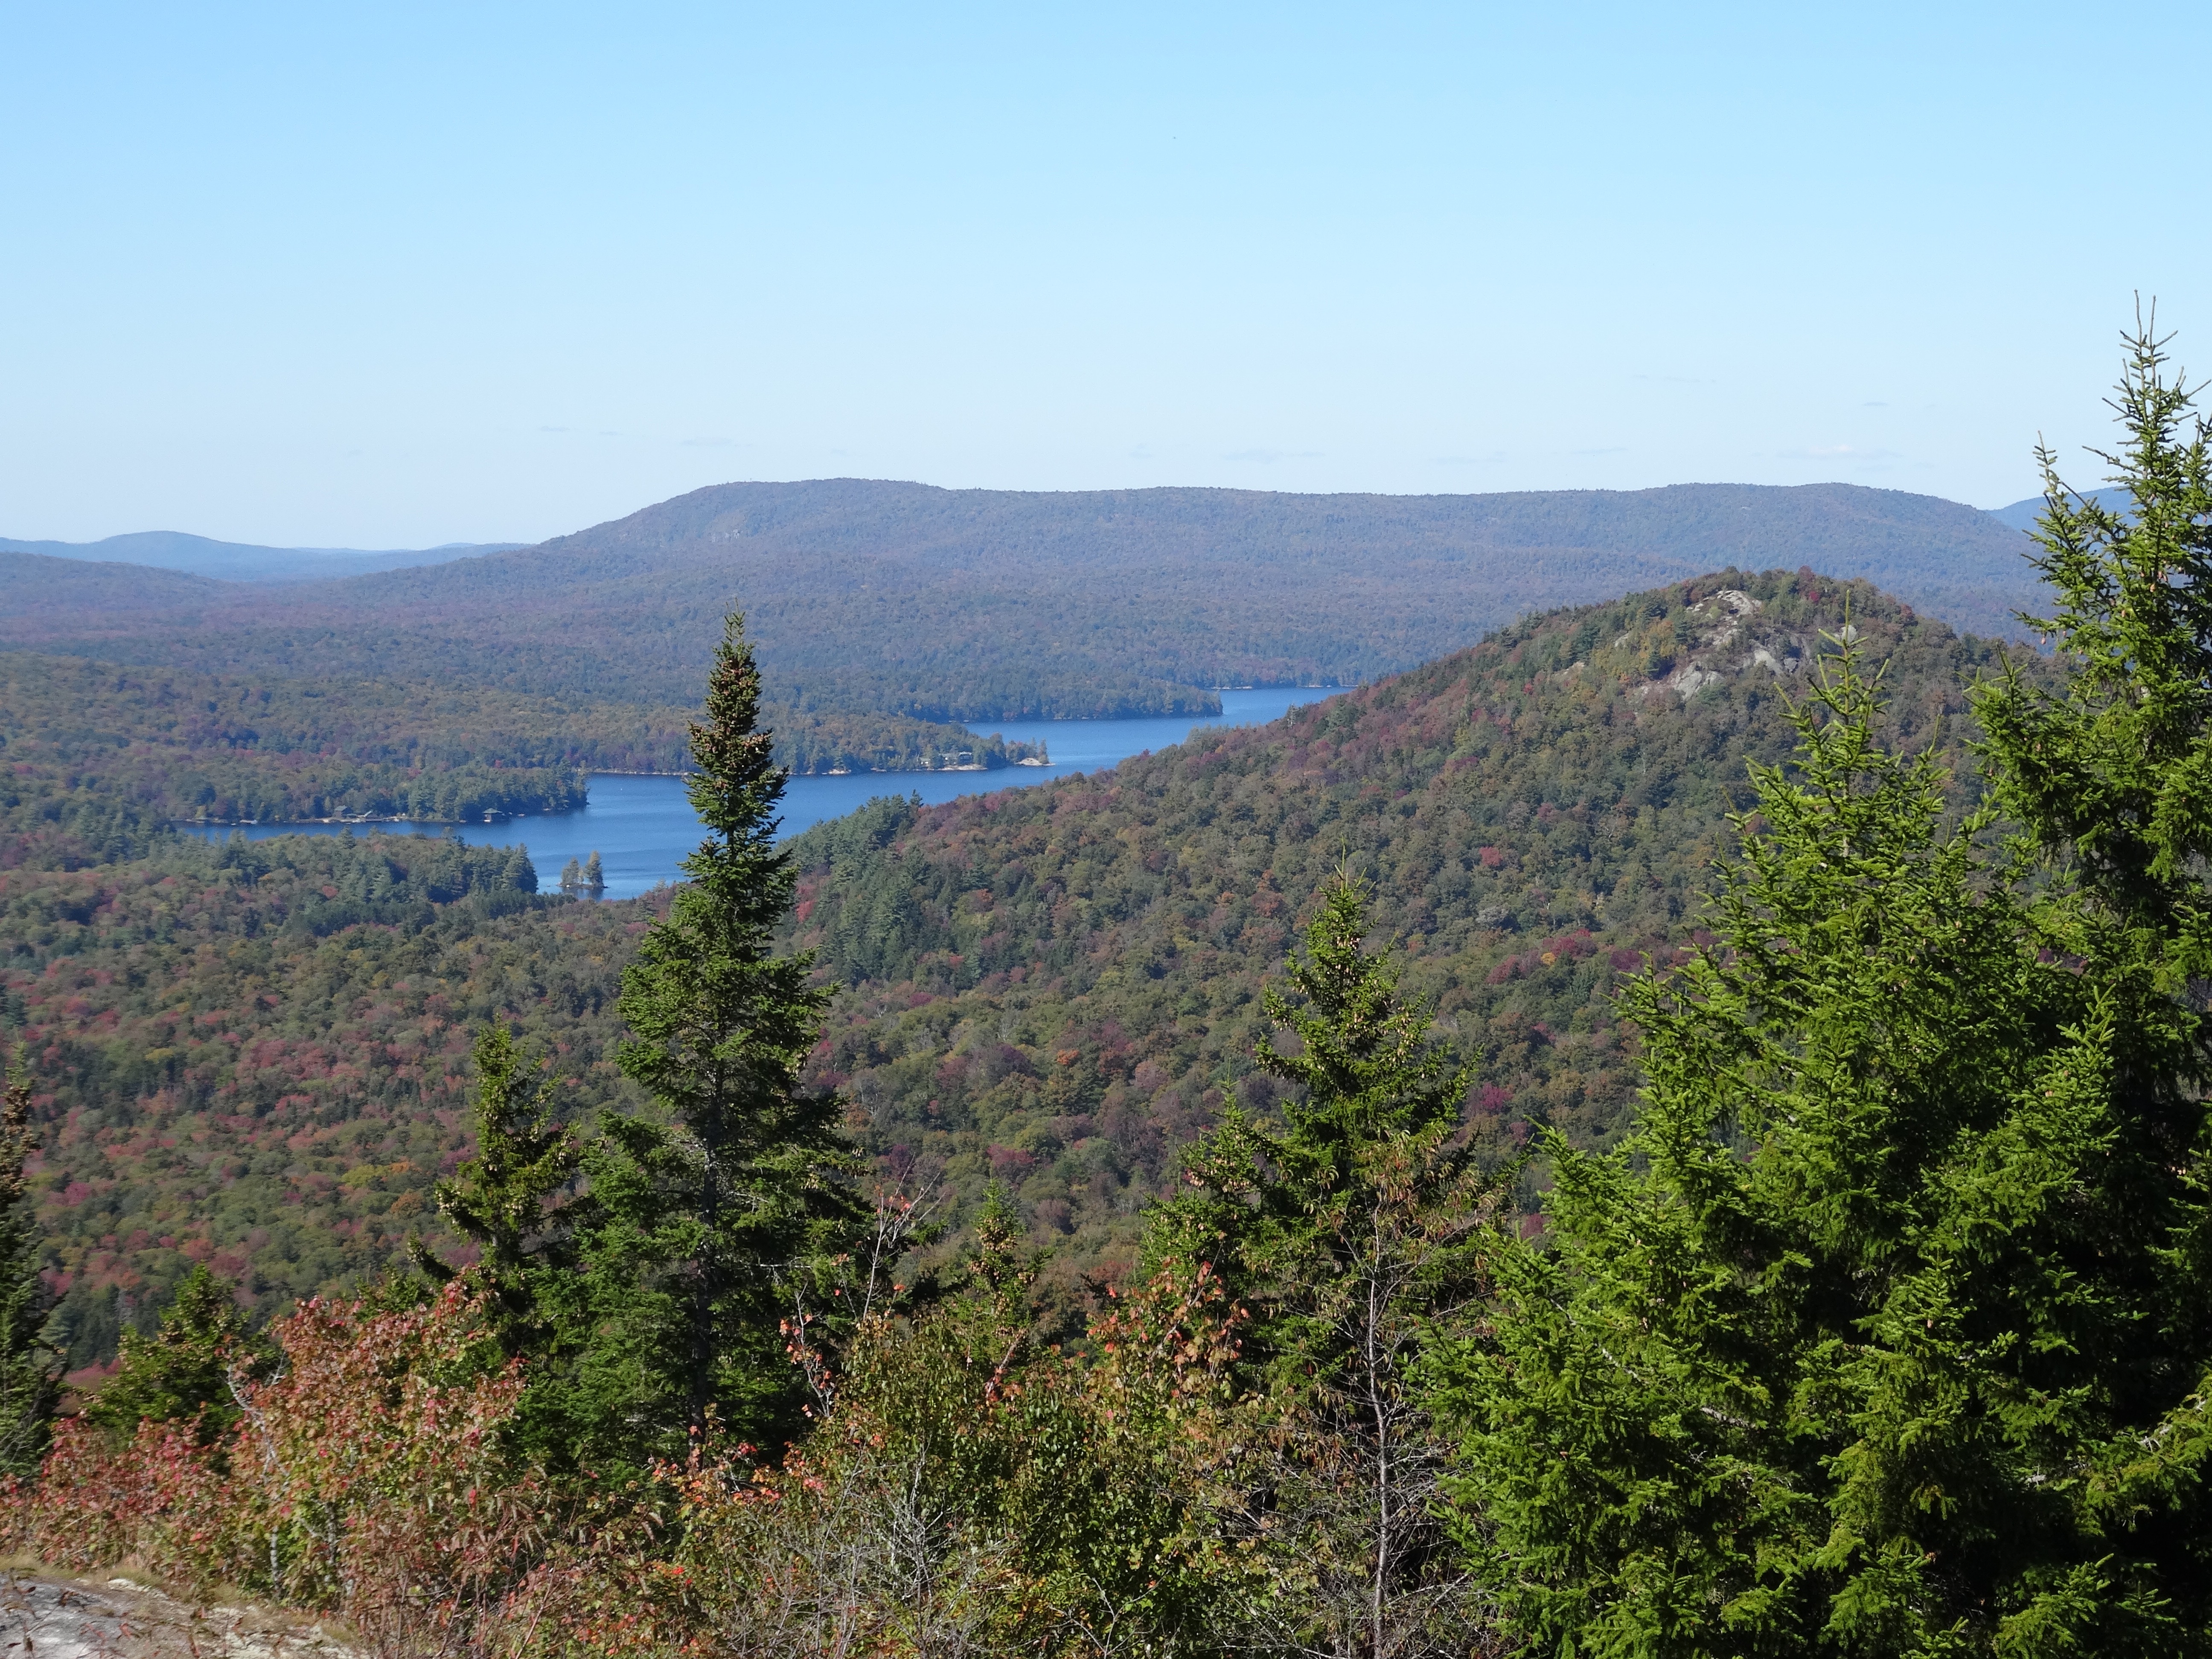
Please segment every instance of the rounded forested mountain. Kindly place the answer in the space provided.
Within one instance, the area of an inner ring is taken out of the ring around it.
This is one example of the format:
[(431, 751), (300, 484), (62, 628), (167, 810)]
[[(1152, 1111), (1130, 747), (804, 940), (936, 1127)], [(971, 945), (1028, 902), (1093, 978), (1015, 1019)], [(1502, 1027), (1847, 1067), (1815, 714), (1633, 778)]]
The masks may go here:
[[(1555, 1123), (1583, 1144), (1606, 1144), (1624, 1127), (1635, 1082), (1612, 994), (1648, 956), (1667, 961), (1696, 936), (1711, 863), (1729, 845), (1728, 816), (1753, 803), (1747, 763), (1784, 762), (1793, 741), (1784, 704), (1846, 635), (1886, 669), (1891, 740), (1910, 750), (1930, 744), (1963, 768), (1966, 687), (2003, 654), (1867, 586), (1810, 574), (1730, 570), (1642, 595), (1529, 619), (1455, 657), (1298, 710), (1267, 728), (1211, 732), (1104, 775), (924, 809), (894, 799), (800, 836), (797, 935), (847, 987), (816, 1066), (867, 1113), (872, 1146), (898, 1163), (942, 1164), (960, 1183), (1005, 1178), (1048, 1224), (1076, 1235), (1070, 1260), (1116, 1252), (1175, 1147), (1213, 1118), (1227, 1086), (1249, 1073), (1261, 988), (1340, 862), (1373, 884), (1372, 925), (1403, 942), (1407, 988), (1434, 1001), (1440, 1030), (1478, 1065), (1470, 1110), (1477, 1132), (1504, 1150), (1535, 1122)], [(1245, 1098), (1269, 1099), (1270, 1079), (1250, 1079)]]

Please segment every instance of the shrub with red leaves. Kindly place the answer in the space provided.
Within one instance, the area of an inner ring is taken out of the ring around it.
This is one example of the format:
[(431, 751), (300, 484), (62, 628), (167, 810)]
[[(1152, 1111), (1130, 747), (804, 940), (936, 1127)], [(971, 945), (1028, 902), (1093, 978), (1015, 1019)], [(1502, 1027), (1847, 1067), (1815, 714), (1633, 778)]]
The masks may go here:
[(313, 1301), (272, 1328), (284, 1363), (267, 1382), (234, 1381), (242, 1414), (228, 1435), (203, 1448), (193, 1424), (144, 1423), (129, 1445), (114, 1450), (84, 1421), (64, 1424), (36, 1486), (0, 1492), (0, 1543), (81, 1572), (131, 1559), (200, 1595), (224, 1583), (344, 1619), (380, 1653), (471, 1651), (481, 1631), (516, 1613), (515, 1597), (553, 1547), (550, 1495), (533, 1472), (515, 1467), (500, 1437), (521, 1392), (519, 1368), (487, 1360), (478, 1305), (456, 1285), (423, 1307), (379, 1313), (362, 1303)]

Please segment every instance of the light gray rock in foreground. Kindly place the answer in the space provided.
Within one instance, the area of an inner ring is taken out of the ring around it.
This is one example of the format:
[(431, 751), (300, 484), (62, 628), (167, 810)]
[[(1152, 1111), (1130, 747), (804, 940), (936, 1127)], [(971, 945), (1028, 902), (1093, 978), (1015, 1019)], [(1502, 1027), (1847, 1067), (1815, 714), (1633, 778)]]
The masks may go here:
[(0, 1659), (211, 1659), (217, 1655), (240, 1659), (352, 1659), (352, 1651), (325, 1637), (319, 1629), (251, 1607), (219, 1607), (197, 1611), (161, 1592), (120, 1577), (97, 1583), (0, 1571)]

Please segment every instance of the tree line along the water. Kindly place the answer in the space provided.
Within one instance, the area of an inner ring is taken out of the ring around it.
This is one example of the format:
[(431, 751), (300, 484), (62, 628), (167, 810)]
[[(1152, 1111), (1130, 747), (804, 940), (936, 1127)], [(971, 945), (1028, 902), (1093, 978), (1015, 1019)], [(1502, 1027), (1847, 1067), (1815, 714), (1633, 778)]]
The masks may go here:
[(2206, 1108), (2212, 835), (2212, 444), (2146, 334), (2121, 386), (2127, 514), (2051, 490), (2041, 536), (2057, 665), (1999, 662), (1969, 690), (1974, 781), (1961, 785), (1954, 733), (1893, 695), (1874, 629), (1853, 617), (1791, 671), (1735, 583), (1640, 617), (1577, 617), (1563, 648), (1516, 672), (1698, 700), (1721, 653), (1773, 657), (1792, 746), (1751, 766), (1705, 883), (1687, 953), (1629, 971), (1613, 998), (1640, 1104), (1610, 1146), (1537, 1120), (1525, 1140), (1469, 1133), (1487, 1060), (1462, 1048), (1413, 978), (1423, 951), (1377, 935), (1386, 892), (1340, 836), (1259, 1000), (1249, 1082), (1212, 1107), (1121, 1267), (1070, 1296), (1003, 1181), (933, 1253), (934, 1196), (860, 1155), (871, 1107), (805, 1076), (836, 989), (776, 940), (801, 874), (769, 827), (781, 784), (743, 634), (728, 633), (695, 742), (694, 803), (710, 834), (623, 971), (613, 1063), (636, 1094), (584, 1131), (562, 1123), (557, 1081), (496, 1022), (474, 1041), (474, 1152), (434, 1190), (460, 1250), (422, 1243), (357, 1297), (315, 1301), (257, 1334), (210, 1274), (193, 1273), (160, 1330), (131, 1337), (106, 1401), (51, 1429), (53, 1372), (36, 1336), (38, 1243), (23, 1197), (42, 1123), (26, 1070), (0, 1116), (0, 1378), (9, 1545), (84, 1570), (129, 1558), (204, 1594), (226, 1583), (340, 1615), (380, 1650), (787, 1653), (2198, 1654), (2212, 1624), (2203, 1459), (2212, 1453), (2212, 1115)]
[[(343, 819), (459, 822), (573, 810), (585, 802), (587, 771), (678, 773), (687, 765), (690, 710), (540, 697), (428, 682), (264, 678), (132, 667), (65, 657), (4, 652), (0, 664), (0, 860), (112, 862), (110, 843), (138, 844), (166, 823), (268, 823)], [(952, 763), (1000, 768), (1039, 754), (1037, 747), (903, 715), (786, 706), (773, 709), (780, 762), (798, 774), (939, 769)]]

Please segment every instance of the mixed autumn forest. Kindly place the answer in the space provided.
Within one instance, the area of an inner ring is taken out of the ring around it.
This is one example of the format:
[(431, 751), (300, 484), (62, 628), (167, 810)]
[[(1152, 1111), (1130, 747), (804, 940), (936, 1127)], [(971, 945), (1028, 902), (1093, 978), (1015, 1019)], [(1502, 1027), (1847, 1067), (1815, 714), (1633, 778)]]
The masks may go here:
[[(871, 1154), (975, 1196), (997, 1176), (1060, 1247), (1054, 1272), (1070, 1282), (1128, 1255), (1142, 1205), (1159, 1192), (1174, 1151), (1251, 1072), (1259, 996), (1326, 873), (1347, 855), (1376, 874), (1378, 925), (1404, 940), (1413, 978), (1484, 1070), (1476, 1121), (1504, 1138), (1555, 1120), (1597, 1145), (1619, 1133), (1634, 1088), (1609, 996), (1624, 973), (1692, 942), (1702, 881), (1749, 788), (1742, 763), (1786, 752), (1782, 696), (1846, 617), (1889, 657), (1899, 734), (1957, 743), (1965, 686), (1999, 653), (1865, 587), (1793, 574), (1721, 573), (1700, 583), (1534, 619), (1463, 653), (1256, 729), (1217, 732), (1107, 775), (919, 809), (896, 798), (799, 837), (792, 938), (844, 987), (809, 1075), (843, 1094)], [(176, 841), (148, 859), (6, 873), (10, 1028), (50, 1051), (56, 1109), (73, 1127), (49, 1149), (42, 1214), (69, 1284), (62, 1316), (79, 1366), (112, 1354), (119, 1318), (214, 1254), (271, 1310), (373, 1270), (409, 1231), (436, 1225), (429, 1188), (465, 1151), (468, 1047), (486, 1019), (508, 1018), (554, 1054), (578, 1115), (625, 1102), (608, 1059), (620, 966), (660, 900), (579, 906), (526, 890), (520, 872), (434, 880), (433, 857), (491, 870), (491, 854), (404, 838), (301, 839), (220, 848)], [(1716, 675), (1689, 703), (1649, 673)], [(1762, 649), (1784, 667), (1741, 666)]]
[[(1364, 674), (1437, 657), (1262, 732), (1221, 733), (1094, 779), (921, 811), (896, 797), (801, 839), (797, 936), (848, 989), (815, 1068), (869, 1113), (879, 1156), (944, 1166), (969, 1195), (1010, 1171), (1048, 1226), (1078, 1238), (1055, 1270), (1071, 1281), (1127, 1244), (1175, 1146), (1250, 1066), (1251, 1004), (1321, 872), (1348, 851), (1386, 859), (1385, 922), (1408, 927), (1431, 994), (1523, 1012), (1484, 1097), (1527, 1097), (1498, 1131), (1541, 1111), (1540, 1087), (1596, 1133), (1618, 1126), (1628, 1073), (1563, 1055), (1593, 1041), (1536, 983), (1582, 976), (1577, 1001), (1601, 1009), (1613, 954), (1674, 945), (1753, 757), (1786, 742), (1773, 674), (1705, 641), (1737, 628), (1798, 671), (1856, 594), (1861, 627), (1899, 633), (1908, 704), (1950, 705), (1995, 652), (1859, 582), (1725, 574), (1492, 630), (1522, 590), (1543, 597), (1682, 562), (1753, 534), (1789, 554), (1839, 550), (1923, 592), (1980, 574), (1973, 605), (1994, 617), (2033, 590), (2018, 532), (1948, 502), (1846, 488), (1394, 501), (1148, 491), (1115, 498), (969, 497), (902, 485), (727, 486), (526, 553), (276, 590), (27, 555), (8, 570), (15, 605), (0, 652), (0, 847), (11, 1031), (55, 1048), (58, 1098), (131, 1100), (45, 1200), (53, 1236), (80, 1241), (55, 1267), (72, 1370), (112, 1358), (118, 1333), (213, 1250), (267, 1310), (366, 1272), (411, 1228), (436, 1226), (428, 1187), (459, 1155), (469, 1034), (500, 1009), (576, 1060), (575, 1109), (611, 1105), (610, 993), (623, 951), (570, 944), (573, 929), (640, 931), (654, 900), (574, 915), (552, 894), (494, 919), (423, 901), (412, 843), (284, 842), (218, 852), (165, 833), (169, 823), (538, 814), (579, 801), (592, 771), (682, 771), (696, 707), (606, 696), (578, 626), (662, 639), (674, 665), (702, 660), (702, 616), (679, 583), (775, 581), (823, 593), (861, 559), (969, 628), (1003, 629), (938, 677), (930, 711), (1036, 712), (1026, 693), (989, 704), (994, 678), (1042, 661), (1100, 694), (1139, 627), (1188, 680)], [(904, 769), (955, 740), (1002, 764), (1024, 750), (880, 708), (842, 683), (842, 710), (801, 710), (807, 684), (775, 672), (871, 635), (866, 588), (815, 618), (771, 587), (750, 606), (781, 760), (799, 770)], [(1143, 621), (1085, 610), (1109, 576), (1148, 596), (1182, 560), (1237, 575), (1207, 609), (1148, 597)], [(1668, 720), (1616, 725), (1608, 696), (1676, 672), (1677, 659), (1718, 677)], [(1371, 573), (1349, 619), (1334, 605), (1334, 667), (1306, 653), (1332, 562)], [(141, 1156), (140, 1100), (176, 1103), (192, 1119), (176, 1159)], [(1027, 651), (1040, 611), (1085, 618), (1073, 650)], [(276, 1182), (222, 1173), (270, 1135), (289, 1149)], [(1204, 683), (1143, 700), (1093, 700), (1088, 709), (1218, 707)], [(1523, 674), (1577, 646), (1599, 653), (1584, 684)], [(1470, 616), (1411, 599), (1443, 572), (1466, 588)], [(1486, 981), (1516, 951), (1543, 970), (1504, 995)], [(311, 638), (321, 659), (379, 676), (294, 678)], [(983, 1027), (1004, 1028), (1008, 1058), (957, 1059)], [(1706, 597), (1735, 584), (1756, 589), (1746, 623)], [(299, 1164), (293, 1143), (312, 1122), (334, 1152)], [(1516, 546), (1518, 569), (1477, 554), (1486, 542)], [(1040, 1111), (1046, 1083), (1083, 1104)], [(412, 1143), (447, 1115), (436, 1156)], [(1190, 665), (1226, 635), (1235, 656)], [(479, 962), (520, 957), (485, 984)]]
[[(282, 586), (0, 551), (0, 1035), (15, 1052), (0, 1212), (28, 1273), (0, 1312), (12, 1338), (14, 1546), (85, 1571), (130, 1558), (203, 1597), (227, 1586), (328, 1612), (379, 1651), (1139, 1654), (2202, 1652), (2206, 1283), (2203, 767), (2212, 740), (2212, 467), (2185, 393), (2145, 338), (2123, 385), (2124, 510), (2053, 487), (2036, 537), (1950, 502), (1841, 486), (1395, 499), (1164, 490), (1041, 497), (853, 482), (718, 487), (532, 549)], [(179, 823), (482, 817), (574, 805), (595, 771), (684, 771), (709, 836), (679, 884), (619, 902), (560, 891), (519, 852), (384, 834), (205, 842)], [(994, 719), (1217, 711), (1222, 686), (1343, 687), (1266, 727), (1210, 731), (1106, 773), (925, 806), (898, 795), (780, 841), (782, 775), (1020, 761)]]

